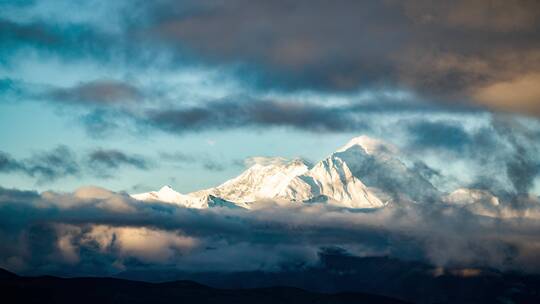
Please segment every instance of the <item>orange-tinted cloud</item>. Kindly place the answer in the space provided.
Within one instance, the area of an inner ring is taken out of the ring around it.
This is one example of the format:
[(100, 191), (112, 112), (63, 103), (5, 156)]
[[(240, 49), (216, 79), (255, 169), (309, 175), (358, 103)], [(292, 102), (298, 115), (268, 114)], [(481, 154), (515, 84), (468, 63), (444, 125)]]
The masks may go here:
[(473, 93), (474, 99), (478, 102), (492, 108), (507, 111), (515, 111), (527, 114), (540, 115), (540, 73), (529, 73), (507, 81), (496, 82), (477, 89)]

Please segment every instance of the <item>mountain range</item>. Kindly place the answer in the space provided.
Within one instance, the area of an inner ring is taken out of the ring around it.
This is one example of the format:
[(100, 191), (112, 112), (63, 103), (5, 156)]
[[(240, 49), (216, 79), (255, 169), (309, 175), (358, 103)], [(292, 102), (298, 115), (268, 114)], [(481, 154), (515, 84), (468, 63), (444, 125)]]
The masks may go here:
[(419, 204), (437, 202), (459, 205), (483, 204), (496, 205), (500, 202), (497, 197), (485, 190), (460, 188), (450, 193), (441, 192), (413, 165), (414, 161), (410, 160), (399, 152), (398, 148), (391, 144), (368, 136), (360, 136), (352, 139), (345, 145), (312, 166), (302, 159), (296, 159), (287, 161), (280, 159), (271, 162), (254, 164), (238, 176), (215, 187), (186, 194), (178, 193), (169, 186), (164, 186), (160, 190), (131, 195), (135, 199), (145, 201), (159, 201), (199, 209), (215, 207), (243, 208), (250, 209), (262, 202), (269, 201), (283, 205), (293, 204), (322, 203), (344, 208), (379, 208), (407, 203)]

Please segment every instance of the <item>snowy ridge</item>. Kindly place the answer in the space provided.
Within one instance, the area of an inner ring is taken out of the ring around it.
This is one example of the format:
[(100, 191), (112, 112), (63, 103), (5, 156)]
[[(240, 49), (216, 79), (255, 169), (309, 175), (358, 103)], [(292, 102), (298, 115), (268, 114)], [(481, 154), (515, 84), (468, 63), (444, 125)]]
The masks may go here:
[(264, 165), (258, 164), (253, 165), (237, 177), (225, 182), (217, 187), (202, 191), (202, 193), (207, 193), (235, 202), (245, 205), (261, 200), (276, 198), (281, 191), (288, 185), (293, 178), (306, 172), (309, 170), (308, 165), (303, 160), (297, 159), (287, 163), (273, 163)]
[(322, 197), (328, 198), (331, 203), (340, 206), (354, 208), (374, 208), (384, 206), (384, 203), (376, 196), (357, 178), (353, 175), (345, 162), (338, 158), (330, 157), (320, 162), (307, 172), (292, 179), (285, 189), (278, 194), (279, 198), (302, 202), (309, 201)]
[(207, 194), (205, 195), (200, 195), (182, 194), (174, 190), (169, 186), (167, 185), (162, 187), (159, 191), (153, 191), (145, 193), (131, 195), (134, 199), (144, 201), (157, 201), (179, 205), (190, 208), (203, 209), (213, 207), (238, 207), (236, 204), (215, 196)]

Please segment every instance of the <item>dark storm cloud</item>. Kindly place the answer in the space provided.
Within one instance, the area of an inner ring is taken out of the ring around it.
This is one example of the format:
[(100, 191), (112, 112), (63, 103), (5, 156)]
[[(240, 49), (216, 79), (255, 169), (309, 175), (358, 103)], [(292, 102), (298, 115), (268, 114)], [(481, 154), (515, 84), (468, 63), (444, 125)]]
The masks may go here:
[(497, 2), (487, 1), (441, 1), (436, 3), (424, 1), (344, 1), (330, 2), (323, 1), (282, 1), (259, 3), (248, 1), (218, 2), (204, 1), (175, 3), (166, 1), (149, 7), (145, 33), (164, 43), (181, 50), (196, 50), (211, 61), (246, 62), (263, 67), (262, 85), (343, 90), (358, 88), (393, 88), (410, 89), (432, 99), (455, 103), (466, 102), (470, 99), (492, 106), (510, 109), (513, 104), (522, 101), (492, 99), (493, 92), (501, 91), (497, 84), (514, 84), (523, 78), (534, 79), (540, 70), (539, 4), (535, 1)]
[[(236, 60), (266, 65), (268, 72), (262, 80), (292, 87), (305, 86), (326, 88), (349, 89), (362, 85), (366, 87), (379, 84), (383, 85), (395, 82), (392, 64), (384, 63), (390, 50), (395, 48), (403, 36), (402, 27), (396, 26), (403, 22), (404, 17), (392, 10), (385, 10), (384, 6), (376, 2), (355, 2), (329, 3), (321, 1), (295, 1), (255, 3), (247, 1), (237, 1), (226, 4), (205, 1), (189, 3), (187, 11), (182, 5), (175, 5), (169, 2), (150, 8), (150, 31), (164, 42), (180, 48), (193, 48), (202, 53), (212, 60)], [(372, 60), (361, 60), (367, 57)]]
[(128, 83), (116, 80), (108, 79), (103, 79), (79, 84), (70, 88), (60, 89), (56, 89), (49, 93), (48, 97), (55, 101), (72, 102), (76, 103), (105, 104), (125, 103), (134, 102), (142, 99), (142, 92), (136, 87)]
[(61, 145), (51, 150), (35, 153), (30, 157), (22, 159), (17, 159), (6, 153), (0, 150), (0, 173), (20, 173), (36, 179), (37, 183), (46, 183), (54, 181), (61, 178), (72, 177), (77, 177), (83, 174), (90, 174), (102, 177), (112, 177), (113, 173), (122, 167), (132, 167), (141, 170), (148, 170), (151, 166), (151, 161), (139, 155), (131, 155), (118, 150), (110, 149), (98, 149), (90, 152), (84, 157), (85, 161), (81, 160), (76, 153), (66, 146)]
[(138, 7), (118, 17), (122, 20), (114, 34), (101, 33), (96, 24), (50, 24), (42, 20), (35, 20), (25, 23), (4, 19), (0, 24), (0, 34), (3, 52), (11, 53), (27, 46), (71, 59), (91, 57), (101, 61), (105, 58), (114, 58), (127, 65), (156, 64), (172, 70), (186, 64), (230, 64), (238, 67), (234, 77), (260, 89), (307, 89), (341, 91), (361, 89), (372, 90), (408, 90), (429, 101), (442, 101), (450, 105), (474, 103), (498, 109), (538, 114), (538, 100), (540, 93), (535, 85), (540, 80), (540, 8), (537, 1), (464, 1), (374, 1), (271, 1), (259, 2), (238, 0), (225, 2), (205, 1), (165, 1), (128, 4)]
[(37, 274), (96, 275), (110, 274), (125, 270), (182, 269), (195, 271), (246, 270), (263, 270), (278, 271), (282, 265), (294, 263), (307, 265), (318, 263), (319, 249), (337, 246), (357, 255), (381, 255), (426, 261), (438, 266), (489, 267), (537, 272), (540, 268), (536, 257), (538, 253), (539, 211), (534, 198), (520, 214), (503, 202), (490, 217), (474, 215), (469, 209), (439, 204), (420, 204), (405, 208), (386, 208), (369, 212), (360, 212), (316, 204), (301, 205), (289, 208), (279, 207), (267, 207), (251, 211), (221, 208), (205, 210), (193, 210), (170, 204), (135, 201), (126, 195), (94, 187), (84, 187), (72, 193), (36, 192), (0, 189), (0, 266), (17, 271)]

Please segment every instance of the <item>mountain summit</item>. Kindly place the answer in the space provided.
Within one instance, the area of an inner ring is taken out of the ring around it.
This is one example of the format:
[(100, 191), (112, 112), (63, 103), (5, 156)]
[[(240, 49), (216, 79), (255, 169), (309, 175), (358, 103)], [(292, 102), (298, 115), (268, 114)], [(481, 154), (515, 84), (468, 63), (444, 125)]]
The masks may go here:
[(397, 152), (397, 148), (392, 145), (385, 142), (381, 140), (377, 139), (364, 135), (362, 135), (351, 139), (347, 144), (335, 151), (338, 152), (343, 152), (351, 148), (355, 147), (359, 147), (363, 149), (366, 153), (371, 155), (376, 154), (382, 152), (387, 152), (392, 151)]
[(158, 191), (153, 191), (145, 193), (131, 195), (134, 199), (144, 201), (156, 201), (174, 204), (190, 208), (203, 209), (211, 207), (226, 207), (237, 208), (238, 206), (233, 203), (215, 196), (207, 194), (196, 195), (188, 194), (182, 194), (173, 190), (171, 186), (165, 185)]

